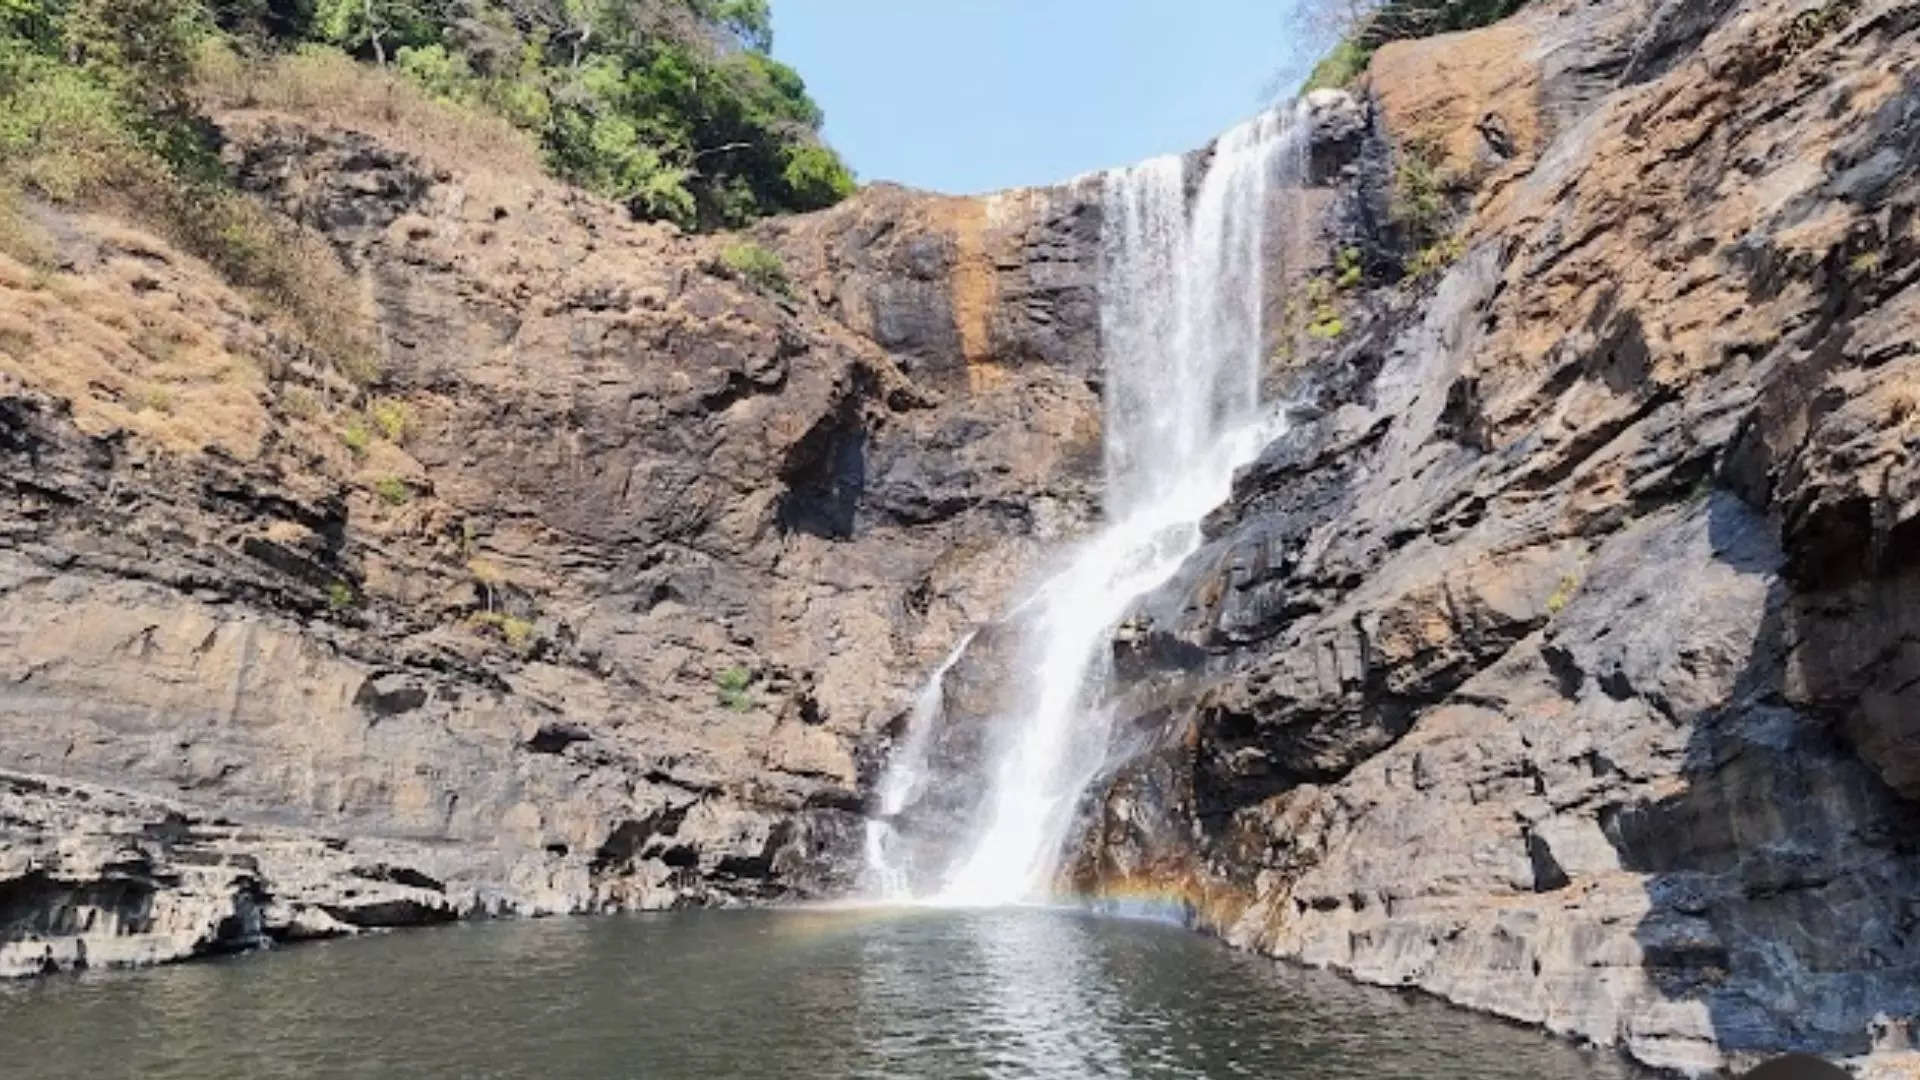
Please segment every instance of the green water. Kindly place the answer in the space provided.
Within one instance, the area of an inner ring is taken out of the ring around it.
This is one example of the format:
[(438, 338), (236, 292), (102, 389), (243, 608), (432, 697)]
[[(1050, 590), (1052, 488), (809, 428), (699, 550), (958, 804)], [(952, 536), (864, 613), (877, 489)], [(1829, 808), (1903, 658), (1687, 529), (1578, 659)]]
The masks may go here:
[(715, 912), (474, 924), (312, 945), (146, 971), (94, 973), (0, 986), (0, 1076), (97, 1078), (448, 1077), (841, 1078), (1138, 1077), (1465, 1078), (1627, 1077), (1621, 1061), (1425, 1000), (1350, 985), (1336, 977), (1273, 965), (1176, 928), (1039, 909), (970, 912)]

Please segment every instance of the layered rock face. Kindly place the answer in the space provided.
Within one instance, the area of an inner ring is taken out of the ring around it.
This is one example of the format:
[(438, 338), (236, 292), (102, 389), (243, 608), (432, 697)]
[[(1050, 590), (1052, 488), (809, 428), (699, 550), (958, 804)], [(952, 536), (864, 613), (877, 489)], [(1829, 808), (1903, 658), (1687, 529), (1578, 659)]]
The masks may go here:
[(464, 916), (751, 901), (843, 891), (853, 883), (865, 749), (910, 701), (912, 684), (965, 627), (989, 617), (1027, 561), (1092, 513), (1099, 441), (1089, 234), (1070, 192), (947, 201), (881, 187), (832, 212), (779, 225), (759, 240), (784, 254), (793, 295), (743, 282), (724, 262), (731, 239), (682, 237), (559, 186), (409, 158), (369, 135), (245, 112), (221, 119), (241, 185), (324, 238), (358, 286), (379, 343), (370, 387), (355, 388), (278, 333), (268, 315), (166, 244), (117, 224), (36, 207), (50, 264), (0, 263), (0, 499), (0, 973), (167, 959), (264, 941)]
[[(1378, 288), (1337, 286), (1338, 341), (1282, 362), (1275, 374), (1296, 425), (1238, 479), (1235, 497), (1210, 520), (1211, 541), (1172, 584), (1146, 600), (1117, 649), (1134, 732), (1157, 748), (1117, 766), (1093, 794), (1072, 875), (1088, 891), (1171, 886), (1190, 898), (1196, 921), (1237, 944), (1395, 984), (1611, 1046), (1658, 1066), (1700, 1071), (1791, 1048), (1838, 1056), (1901, 1048), (1920, 1007), (1920, 655), (1914, 637), (1920, 590), (1919, 358), (1920, 7), (1886, 0), (1810, 5), (1747, 0), (1712, 4), (1542, 3), (1491, 29), (1384, 47), (1363, 86), (1370, 125), (1324, 193), (1323, 244), (1374, 267), (1401, 261), (1432, 272)], [(1437, 254), (1409, 250), (1406, 202), (1433, 176), (1458, 200), (1457, 239)]]
[[(1100, 479), (1097, 198), (1075, 187), (952, 200), (881, 186), (830, 212), (760, 226), (791, 287), (742, 281), (723, 238), (684, 238), (552, 184), (406, 156), (372, 134), (249, 112), (223, 117), (231, 164), (249, 191), (329, 241), (379, 338), (369, 387), (350, 386), (194, 261), (122, 224), (37, 208), (53, 266), (0, 265), (0, 973), (175, 958), (276, 940), (499, 912), (536, 913), (828, 895), (852, 886), (860, 812), (919, 681), (967, 633), (984, 627), (946, 685), (952, 718), (993, 713), (1003, 665), (994, 624), (1039, 558), (1093, 518)], [(1240, 476), (1198, 556), (1138, 609), (1114, 644), (1126, 754), (1091, 791), (1070, 874), (1079, 891), (1178, 890), (1200, 925), (1237, 944), (1403, 986), (1696, 1071), (1794, 1047), (1835, 1055), (1898, 1050), (1920, 1009), (1920, 479), (1920, 234), (1920, 8), (1904, 0), (1539, 1), (1500, 26), (1381, 49), (1357, 94), (1314, 100), (1309, 190), (1289, 195), (1286, 266), (1318, 263), (1273, 282), (1271, 391), (1295, 424)], [(947, 724), (935, 756), (976, 760), (978, 725)]]

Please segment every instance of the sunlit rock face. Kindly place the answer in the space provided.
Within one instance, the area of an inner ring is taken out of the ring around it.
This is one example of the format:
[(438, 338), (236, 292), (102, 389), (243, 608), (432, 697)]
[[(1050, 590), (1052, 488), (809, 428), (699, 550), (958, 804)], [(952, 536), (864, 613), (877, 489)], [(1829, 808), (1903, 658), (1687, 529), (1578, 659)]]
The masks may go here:
[[(231, 164), (247, 191), (326, 237), (378, 329), (378, 374), (364, 392), (284, 340), (266, 315), (167, 244), (108, 221), (32, 208), (55, 245), (52, 272), (0, 260), (8, 349), (0, 365), (0, 974), (172, 959), (287, 940), (483, 914), (755, 902), (856, 891), (875, 795), (937, 668), (939, 716), (922, 749), (944, 778), (887, 813), (926, 836), (977, 811), (1018, 653), (1011, 611), (1099, 521), (1106, 480), (1102, 187), (1084, 181), (972, 200), (877, 186), (832, 211), (757, 226), (789, 285), (757, 288), (726, 268), (727, 238), (688, 238), (561, 187), (408, 157), (374, 135), (245, 112), (221, 117)], [(1282, 422), (1201, 524), (1195, 551), (1119, 618), (1099, 707), (1111, 730), (1071, 829), (1058, 891), (1185, 914), (1231, 943), (1439, 996), (1694, 1071), (1794, 1048), (1889, 1061), (1920, 1011), (1920, 730), (1916, 164), (1920, 11), (1908, 2), (1540, 0), (1496, 27), (1383, 47), (1355, 90), (1307, 99), (1304, 159), (1266, 233), (1259, 398)], [(158, 340), (179, 382), (170, 409), (133, 407)], [(405, 422), (350, 445), (369, 401), (404, 404)], [(1193, 199), (1216, 147), (1189, 156), (1179, 179)], [(1433, 195), (1442, 221), (1409, 216), (1410, 195)]]
[[(1001, 606), (1010, 581), (1089, 517), (1101, 474), (1090, 207), (1065, 190), (963, 201), (880, 187), (828, 213), (771, 223), (752, 241), (780, 254), (790, 286), (758, 289), (726, 270), (727, 237), (685, 237), (558, 185), (420, 161), (367, 134), (245, 112), (220, 118), (240, 186), (325, 238), (355, 278), (380, 342), (364, 392), (281, 338), (260, 310), (165, 243), (112, 222), (33, 207), (54, 248), (50, 272), (0, 262), (0, 311), (41, 347), (0, 362), (0, 725), (0, 772), (12, 793), (0, 832), (0, 965), (7, 973), (174, 958), (287, 938), (472, 915), (735, 903), (842, 894), (852, 886), (876, 735), (906, 711), (919, 675)], [(120, 382), (164, 334), (183, 373), (170, 411), (134, 408)]]
[[(1816, 19), (1796, 5), (1759, 1), (1708, 5), (1539, 3), (1500, 26), (1381, 49), (1363, 86), (1369, 125), (1348, 168), (1324, 173), (1326, 279), (1346, 248), (1386, 265), (1334, 299), (1344, 325), (1335, 339), (1277, 357), (1278, 397), (1296, 403), (1294, 429), (1241, 473), (1202, 550), (1128, 621), (1114, 644), (1130, 732), (1150, 749), (1115, 766), (1087, 802), (1068, 885), (1084, 893), (1156, 882), (1186, 898), (1193, 920), (1233, 941), (1617, 1046), (1652, 1064), (1697, 1071), (1794, 1048), (1839, 1056), (1891, 1050), (1920, 1004), (1915, 720), (1920, 702), (1913, 638), (1919, 434), (1915, 206), (1916, 13), (1908, 3), (1840, 5)], [(1390, 207), (1410, 155), (1445, 178), (1460, 212), (1448, 250), (1422, 264)]]

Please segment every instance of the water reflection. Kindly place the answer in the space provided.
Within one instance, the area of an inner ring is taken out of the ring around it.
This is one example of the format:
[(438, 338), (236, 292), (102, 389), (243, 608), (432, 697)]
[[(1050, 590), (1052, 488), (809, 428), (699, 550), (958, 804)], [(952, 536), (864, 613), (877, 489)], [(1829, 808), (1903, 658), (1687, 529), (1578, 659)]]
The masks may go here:
[(992, 1003), (983, 1015), (998, 1020), (1009, 1052), (1002, 1062), (1010, 1076), (1028, 1062), (1043, 1070), (1032, 1075), (1051, 1077), (1101, 1077), (1126, 1075), (1124, 1055), (1117, 1036), (1111, 988), (1100, 986), (1086, 933), (1087, 921), (1067, 914), (1001, 909), (974, 913), (969, 918), (972, 942), (981, 962), (984, 984), (992, 990)]
[(1176, 929), (1031, 908), (954, 912), (905, 908), (856, 911), (720, 912), (459, 926), (136, 973), (101, 973), (0, 987), (0, 1075), (58, 1078), (459, 1077), (829, 1078), (1180, 1077), (1448, 1078), (1627, 1077), (1621, 1062), (1425, 1001), (1353, 987), (1331, 976), (1277, 967)]

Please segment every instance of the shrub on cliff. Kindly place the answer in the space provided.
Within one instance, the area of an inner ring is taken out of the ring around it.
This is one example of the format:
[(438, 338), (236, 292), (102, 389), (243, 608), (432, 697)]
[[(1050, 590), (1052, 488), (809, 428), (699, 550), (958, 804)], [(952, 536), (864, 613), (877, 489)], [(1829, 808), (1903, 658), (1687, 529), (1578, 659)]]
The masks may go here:
[(190, 88), (194, 58), (213, 28), (196, 0), (0, 0), (0, 196), (21, 193), (52, 202), (115, 209), (160, 232), (287, 317), (308, 341), (352, 372), (368, 353), (356, 325), (352, 284), (323, 244), (228, 188), (207, 125), (194, 109)]
[(751, 241), (742, 241), (729, 245), (719, 253), (718, 271), (764, 291), (783, 296), (790, 295), (792, 287), (784, 264), (779, 255)]
[(537, 140), (553, 173), (626, 204), (638, 216), (699, 228), (733, 227), (772, 213), (822, 208), (852, 193), (853, 175), (817, 135), (823, 118), (796, 72), (770, 57), (771, 25), (767, 0), (214, 0), (215, 14), (229, 32), (279, 50), (320, 43), (342, 49), (364, 62), (393, 68), (442, 101), (493, 111)]

